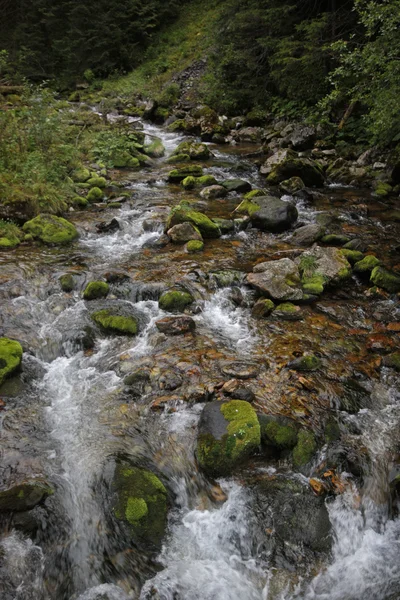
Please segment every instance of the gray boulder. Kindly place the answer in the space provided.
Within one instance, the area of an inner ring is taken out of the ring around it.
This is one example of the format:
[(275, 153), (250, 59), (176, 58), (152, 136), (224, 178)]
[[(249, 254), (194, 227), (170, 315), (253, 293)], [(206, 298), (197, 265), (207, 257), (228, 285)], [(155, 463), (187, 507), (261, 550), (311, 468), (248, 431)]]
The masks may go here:
[(262, 231), (278, 233), (289, 229), (296, 221), (298, 217), (298, 211), (294, 204), (284, 201), (272, 196), (255, 197), (254, 201), (260, 208), (252, 212), (250, 217), (252, 225)]
[(247, 282), (258, 291), (270, 297), (275, 300), (284, 301), (294, 301), (303, 299), (303, 293), (300, 286), (300, 279), (298, 267), (296, 263), (288, 258), (284, 258), (279, 260), (266, 262), (259, 264), (254, 267), (253, 272), (247, 275)]
[(167, 235), (171, 238), (172, 243), (179, 243), (183, 244), (191, 240), (202, 240), (202, 237), (198, 230), (189, 222), (184, 223), (175, 225), (167, 231)]

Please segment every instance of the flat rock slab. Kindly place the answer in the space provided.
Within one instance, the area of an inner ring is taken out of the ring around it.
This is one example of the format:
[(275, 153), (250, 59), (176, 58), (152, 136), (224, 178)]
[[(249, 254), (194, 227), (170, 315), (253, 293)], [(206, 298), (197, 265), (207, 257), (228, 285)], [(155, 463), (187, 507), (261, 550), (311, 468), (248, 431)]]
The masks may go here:
[(182, 335), (189, 332), (194, 332), (196, 327), (195, 321), (191, 317), (187, 316), (178, 316), (174, 317), (166, 317), (160, 320), (155, 323), (158, 330), (163, 333), (167, 335)]
[(260, 368), (258, 364), (254, 363), (247, 362), (241, 361), (234, 361), (236, 362), (223, 363), (221, 366), (221, 370), (223, 374), (230, 377), (234, 377), (240, 379), (247, 379), (254, 378), (258, 375)]
[(288, 258), (284, 258), (276, 261), (271, 261), (259, 264), (254, 267), (254, 272), (247, 275), (247, 282), (258, 291), (276, 300), (285, 301), (285, 300), (292, 301), (301, 300), (303, 297), (303, 292), (300, 287), (300, 277), (298, 267), (296, 263)]

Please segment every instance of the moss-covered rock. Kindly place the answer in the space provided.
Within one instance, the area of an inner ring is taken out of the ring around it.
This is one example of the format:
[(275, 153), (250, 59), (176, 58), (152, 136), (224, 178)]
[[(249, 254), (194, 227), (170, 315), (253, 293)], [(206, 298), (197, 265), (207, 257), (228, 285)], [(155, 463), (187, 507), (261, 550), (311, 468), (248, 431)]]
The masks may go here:
[(305, 185), (303, 181), (300, 177), (293, 177), (289, 179), (281, 182), (280, 184), (280, 188), (285, 192), (290, 195), (292, 195), (304, 189)]
[(372, 255), (367, 255), (361, 260), (357, 262), (354, 266), (354, 271), (361, 274), (373, 272), (372, 271), (374, 268), (380, 265), (381, 261), (376, 257)]
[(165, 154), (165, 148), (161, 140), (162, 139), (157, 138), (150, 144), (145, 146), (144, 148), (144, 152), (149, 156), (152, 158), (160, 158), (164, 156)]
[(318, 357), (313, 354), (308, 354), (291, 361), (288, 365), (289, 368), (299, 371), (306, 372), (315, 371), (321, 367), (321, 361)]
[(159, 305), (160, 309), (170, 312), (181, 312), (189, 305), (195, 300), (189, 293), (177, 290), (170, 290), (165, 292), (160, 296), (159, 301)]
[(316, 246), (311, 249), (304, 252), (296, 261), (298, 263), (303, 289), (307, 294), (316, 295), (321, 294), (327, 285), (338, 285), (350, 277), (352, 272), (350, 263), (338, 248), (332, 247), (325, 248)]
[(89, 203), (100, 202), (102, 201), (104, 194), (102, 190), (98, 187), (94, 187), (89, 190), (89, 191), (86, 198)]
[(100, 281), (95, 281), (88, 283), (83, 293), (84, 300), (93, 300), (101, 298), (105, 298), (109, 292), (109, 286), (106, 282)]
[(321, 167), (314, 160), (299, 157), (298, 154), (289, 149), (280, 149), (273, 156), (269, 157), (260, 170), (261, 174), (267, 175), (267, 181), (272, 185), (277, 185), (283, 181), (296, 177), (301, 178), (305, 185), (311, 187), (322, 187), (324, 184), (324, 178)]
[(186, 177), (181, 181), (181, 185), (186, 189), (193, 189), (196, 185), (196, 177), (190, 176)]
[(113, 314), (111, 310), (104, 309), (99, 311), (94, 312), (91, 316), (92, 320), (103, 329), (106, 333), (120, 335), (136, 335), (138, 331), (138, 325), (137, 320), (133, 317), (129, 317), (116, 314)]
[(78, 233), (74, 225), (65, 219), (47, 214), (41, 214), (31, 220), (26, 222), (23, 227), (23, 231), (30, 234), (34, 237), (47, 244), (65, 244), (74, 240), (78, 237)]
[(249, 403), (241, 400), (232, 400), (227, 402), (211, 402), (204, 407), (200, 420), (196, 454), (199, 465), (207, 474), (214, 476), (227, 475), (246, 458), (258, 449), (261, 441), (260, 432), (260, 426), (255, 411)]
[(91, 189), (96, 187), (101, 189), (105, 188), (107, 184), (107, 180), (103, 177), (99, 177), (95, 176), (96, 177), (92, 177), (86, 182), (90, 185)]
[(342, 246), (349, 242), (351, 240), (348, 236), (340, 234), (328, 234), (322, 237), (321, 242), (327, 245), (334, 246)]
[(384, 197), (388, 196), (393, 190), (392, 186), (388, 183), (382, 182), (378, 182), (376, 186), (375, 187), (374, 191), (377, 196)]
[(302, 312), (300, 307), (289, 302), (287, 302), (278, 305), (274, 310), (273, 315), (274, 319), (281, 320), (286, 320), (291, 321), (302, 320), (303, 318)]
[(269, 299), (259, 299), (255, 304), (252, 310), (252, 316), (258, 319), (268, 317), (272, 313), (275, 308), (275, 304)]
[(295, 467), (302, 467), (310, 462), (317, 448), (317, 446), (314, 434), (310, 431), (305, 430), (301, 430), (298, 435), (298, 441), (293, 451), (293, 463)]
[(231, 179), (233, 180), (228, 180), (221, 183), (222, 186), (229, 192), (245, 193), (250, 192), (252, 187), (250, 183), (244, 180), (238, 179)]
[(400, 372), (400, 352), (395, 352), (393, 353), (388, 355), (384, 357), (383, 361), (385, 366), (392, 368), (399, 372)]
[(189, 162), (191, 157), (187, 154), (175, 154), (166, 159), (165, 162), (167, 164), (173, 164), (183, 162)]
[(17, 371), (20, 367), (22, 361), (23, 349), (19, 342), (3, 337), (0, 340), (0, 386), (5, 379)]
[(78, 169), (77, 169), (73, 172), (71, 176), (72, 180), (76, 183), (83, 183), (87, 182), (90, 178), (90, 173), (89, 169), (83, 167)]
[(189, 176), (198, 177), (202, 176), (203, 172), (202, 167), (198, 165), (187, 165), (187, 166), (176, 169), (169, 172), (168, 177), (168, 182), (173, 183), (179, 183), (187, 177)]
[(211, 220), (219, 227), (222, 236), (223, 235), (233, 232), (235, 229), (235, 224), (234, 220), (226, 219), (215, 217)]
[(353, 265), (358, 262), (362, 261), (364, 254), (361, 252), (357, 250), (346, 249), (342, 248), (341, 252), (344, 257)]
[(262, 197), (268, 195), (268, 190), (264, 189), (254, 189), (244, 195), (244, 200), (251, 200), (254, 198), (258, 197)]
[(115, 517), (124, 523), (136, 543), (160, 547), (166, 529), (168, 505), (166, 488), (158, 477), (150, 471), (132, 466), (127, 463), (121, 463), (116, 466), (113, 481), (113, 491), (114, 495), (113, 510)]
[(260, 415), (259, 418), (262, 442), (266, 445), (275, 448), (280, 451), (292, 449), (296, 446), (298, 439), (298, 428), (292, 420), (282, 416)]
[(81, 208), (83, 209), (87, 207), (89, 203), (87, 199), (88, 198), (85, 198), (80, 196), (76, 196), (72, 198), (71, 203), (74, 208)]
[(194, 253), (201, 252), (204, 248), (204, 242), (203, 242), (199, 240), (192, 240), (187, 243), (185, 247), (187, 252), (190, 253)]
[(260, 208), (260, 205), (250, 199), (244, 199), (236, 208), (234, 212), (240, 214), (246, 215), (251, 217), (253, 213), (257, 212)]
[(211, 154), (209, 148), (206, 144), (194, 142), (195, 141), (184, 141), (179, 144), (174, 153), (175, 155), (184, 154), (188, 154), (191, 160), (207, 160)]
[(63, 291), (68, 293), (74, 290), (75, 286), (73, 275), (69, 273), (66, 273), (59, 277), (60, 286)]
[(372, 271), (371, 275), (370, 280), (374, 285), (384, 289), (390, 293), (395, 293), (400, 292), (400, 275), (399, 275), (380, 266), (376, 266)]
[(110, 163), (116, 168), (125, 168), (136, 169), (140, 167), (140, 162), (138, 158), (133, 156), (127, 151), (123, 151), (119, 150), (114, 152), (111, 158)]
[(191, 223), (196, 227), (197, 227), (204, 238), (216, 238), (220, 237), (221, 233), (216, 223), (215, 223), (204, 214), (193, 210), (189, 206), (183, 205), (179, 205), (172, 209), (168, 218), (166, 228), (168, 230), (175, 225), (187, 222)]
[(17, 512), (29, 510), (33, 508), (47, 497), (53, 494), (54, 492), (53, 488), (43, 479), (30, 479), (7, 488), (8, 489), (0, 489), (0, 511), (15, 511)]
[(20, 241), (20, 240), (16, 238), (12, 238), (0, 237), (0, 249), (5, 250), (13, 249), (17, 247), (19, 245)]

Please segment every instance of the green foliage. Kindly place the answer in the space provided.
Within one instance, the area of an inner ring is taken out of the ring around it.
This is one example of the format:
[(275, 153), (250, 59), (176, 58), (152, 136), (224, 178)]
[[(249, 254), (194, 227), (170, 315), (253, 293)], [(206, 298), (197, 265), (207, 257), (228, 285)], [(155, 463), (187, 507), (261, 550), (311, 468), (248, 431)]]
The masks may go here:
[(141, 134), (120, 128), (116, 127), (114, 128), (109, 128), (99, 131), (91, 141), (93, 145), (91, 151), (94, 159), (101, 162), (105, 163), (107, 167), (134, 167), (139, 166), (139, 161), (137, 157), (141, 154), (140, 150), (144, 150), (141, 142), (143, 141)]

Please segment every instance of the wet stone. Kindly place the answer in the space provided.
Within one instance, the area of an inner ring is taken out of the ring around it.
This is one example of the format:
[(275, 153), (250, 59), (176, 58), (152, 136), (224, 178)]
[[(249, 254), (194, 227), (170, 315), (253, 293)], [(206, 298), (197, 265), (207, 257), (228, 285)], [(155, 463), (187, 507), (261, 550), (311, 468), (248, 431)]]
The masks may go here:
[(245, 380), (257, 377), (261, 367), (257, 364), (248, 362), (240, 361), (235, 361), (222, 364), (221, 369), (222, 373), (227, 376)]
[(167, 335), (182, 335), (190, 332), (194, 332), (196, 327), (195, 321), (191, 317), (187, 316), (177, 316), (175, 317), (166, 317), (156, 322), (156, 326), (159, 331)]

